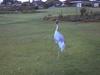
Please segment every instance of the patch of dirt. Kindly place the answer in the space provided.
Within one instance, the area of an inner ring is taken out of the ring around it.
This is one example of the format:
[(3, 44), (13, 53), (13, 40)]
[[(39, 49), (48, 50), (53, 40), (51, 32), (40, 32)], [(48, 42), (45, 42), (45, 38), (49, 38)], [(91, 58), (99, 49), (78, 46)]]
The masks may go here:
[(100, 14), (99, 16), (95, 15), (91, 15), (93, 16), (89, 15), (85, 16), (75, 15), (69, 15), (65, 16), (61, 15), (57, 16), (48, 15), (48, 16), (43, 17), (43, 20), (48, 21), (56, 21), (56, 20), (58, 17), (60, 21), (64, 21), (75, 22), (100, 22)]

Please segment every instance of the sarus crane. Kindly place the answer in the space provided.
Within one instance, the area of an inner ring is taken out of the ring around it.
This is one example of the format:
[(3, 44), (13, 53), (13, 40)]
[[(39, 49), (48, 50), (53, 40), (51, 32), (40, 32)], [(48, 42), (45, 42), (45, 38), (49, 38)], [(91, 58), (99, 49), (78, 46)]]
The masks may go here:
[(59, 46), (60, 50), (60, 52), (63, 52), (65, 47), (64, 37), (61, 33), (60, 31), (59, 33), (59, 24), (60, 23), (56, 22), (56, 28), (54, 34), (54, 39), (55, 43)]

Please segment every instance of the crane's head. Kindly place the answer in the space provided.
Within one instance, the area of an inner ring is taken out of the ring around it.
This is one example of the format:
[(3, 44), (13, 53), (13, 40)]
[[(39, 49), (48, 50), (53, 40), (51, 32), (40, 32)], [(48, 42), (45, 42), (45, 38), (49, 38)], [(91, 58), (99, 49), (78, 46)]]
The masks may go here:
[(59, 18), (57, 18), (56, 21), (56, 30), (54, 31), (58, 31), (59, 30), (60, 22)]

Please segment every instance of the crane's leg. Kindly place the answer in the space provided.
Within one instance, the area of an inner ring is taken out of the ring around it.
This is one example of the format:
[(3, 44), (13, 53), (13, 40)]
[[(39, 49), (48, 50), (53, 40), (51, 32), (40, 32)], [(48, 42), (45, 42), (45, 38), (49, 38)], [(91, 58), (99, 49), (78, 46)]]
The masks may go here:
[(59, 59), (60, 55), (60, 51), (58, 51), (57, 59)]

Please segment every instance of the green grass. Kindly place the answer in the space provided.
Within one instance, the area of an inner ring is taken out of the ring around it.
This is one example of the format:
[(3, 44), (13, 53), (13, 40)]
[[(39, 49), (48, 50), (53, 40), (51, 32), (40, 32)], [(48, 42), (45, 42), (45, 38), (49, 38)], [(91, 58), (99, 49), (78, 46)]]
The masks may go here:
[[(10, 14), (0, 15), (0, 75), (100, 75), (100, 23), (82, 23), (76, 22), (78, 23), (70, 22), (61, 22), (61, 31), (65, 37), (65, 40), (67, 45), (63, 54), (60, 55), (59, 59), (57, 59), (57, 54), (58, 48), (55, 44), (53, 40), (53, 35), (55, 27), (55, 23), (50, 21), (49, 22), (45, 21), (42, 20), (42, 19), (45, 15), (50, 14), (56, 15), (60, 13), (58, 12), (62, 12), (57, 8), (52, 8), (54, 9), (50, 9), (40, 10), (42, 11), (46, 11), (45, 13), (25, 14)], [(75, 14), (75, 8), (61, 8), (64, 15), (65, 14)]]

